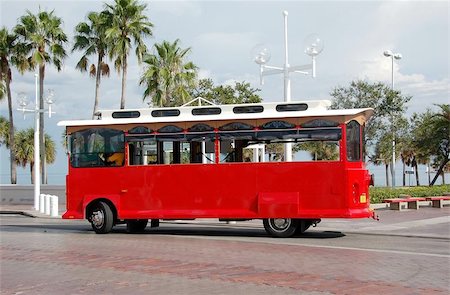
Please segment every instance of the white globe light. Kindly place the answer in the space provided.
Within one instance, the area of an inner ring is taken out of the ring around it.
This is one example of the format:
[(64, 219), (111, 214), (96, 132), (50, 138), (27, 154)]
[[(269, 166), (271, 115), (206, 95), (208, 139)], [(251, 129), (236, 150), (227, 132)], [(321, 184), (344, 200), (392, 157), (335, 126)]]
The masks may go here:
[(55, 103), (54, 92), (54, 90), (52, 89), (48, 89), (48, 94), (45, 100), (46, 100), (47, 104), (51, 104)]
[(400, 53), (396, 53), (395, 55), (394, 53), (394, 58), (398, 60), (402, 58), (402, 55)]
[(384, 56), (389, 57), (393, 55), (392, 51), (391, 50), (388, 50), (384, 51), (383, 55), (384, 53)]
[(263, 44), (257, 44), (252, 50), (252, 55), (254, 62), (260, 65), (263, 65), (270, 61), (271, 55), (270, 50)]
[(28, 98), (27, 100), (27, 96), (25, 92), (22, 92), (18, 93), (18, 96), (17, 101), (19, 105), (21, 108), (25, 108), (29, 103)]
[(316, 56), (322, 52), (324, 48), (324, 43), (322, 39), (316, 34), (310, 34), (310, 35), (306, 37), (303, 43), (304, 45), (304, 52), (310, 56)]

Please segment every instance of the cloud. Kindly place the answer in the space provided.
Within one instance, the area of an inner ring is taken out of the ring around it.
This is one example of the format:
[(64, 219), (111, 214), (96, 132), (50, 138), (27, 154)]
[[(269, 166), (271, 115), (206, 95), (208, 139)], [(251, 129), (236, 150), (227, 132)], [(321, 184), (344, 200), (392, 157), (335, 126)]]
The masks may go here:
[(202, 57), (202, 63), (208, 65), (216, 66), (220, 65), (226, 68), (231, 67), (236, 69), (236, 65), (246, 63), (251, 64), (251, 49), (257, 44), (259, 39), (260, 39), (258, 34), (251, 32), (210, 32), (201, 34), (194, 39), (193, 49), (197, 53), (194, 55)]
[[(399, 90), (405, 95), (411, 95), (412, 99), (409, 104), (409, 108), (408, 113), (421, 112), (425, 109), (433, 104), (442, 104), (449, 103), (450, 91), (450, 80), (448, 76), (440, 79), (433, 79), (423, 74), (417, 73), (406, 73), (402, 71), (401, 59), (400, 61), (394, 61), (394, 87)], [(392, 64), (390, 58), (382, 57), (376, 57), (372, 60), (361, 63), (361, 75), (366, 79), (373, 81), (381, 81), (389, 85), (391, 85)]]
[(168, 14), (180, 17), (184, 15), (188, 15), (190, 17), (200, 17), (203, 11), (200, 3), (196, 1), (182, 0), (166, 0), (164, 1), (161, 0), (157, 1), (147, 1), (148, 6), (147, 6), (149, 10), (151, 15), (153, 14), (155, 15), (159, 14), (166, 15)]

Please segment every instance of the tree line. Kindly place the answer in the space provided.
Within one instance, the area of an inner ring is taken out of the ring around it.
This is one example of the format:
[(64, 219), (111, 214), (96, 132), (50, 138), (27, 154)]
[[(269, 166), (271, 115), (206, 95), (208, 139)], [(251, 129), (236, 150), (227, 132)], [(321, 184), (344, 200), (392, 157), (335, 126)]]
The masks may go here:
[[(88, 13), (85, 21), (80, 22), (75, 28), (74, 44), (70, 52), (81, 51), (82, 55), (76, 65), (77, 69), (88, 74), (95, 79), (94, 100), (92, 114), (94, 118), (100, 103), (100, 87), (102, 79), (110, 76), (110, 62), (121, 77), (120, 109), (126, 108), (127, 72), (130, 54), (134, 52), (139, 64), (144, 64), (144, 71), (138, 82), (144, 87), (143, 100), (150, 98), (150, 105), (159, 107), (170, 106), (180, 106), (193, 98), (202, 97), (216, 104), (260, 102), (259, 89), (253, 89), (248, 82), (237, 82), (233, 85), (215, 85), (211, 79), (198, 79), (198, 67), (187, 58), (192, 48), (180, 48), (179, 39), (172, 42), (166, 41), (154, 44), (152, 52), (148, 50), (145, 40), (153, 36), (153, 25), (145, 14), (147, 5), (135, 0), (115, 0), (111, 4), (105, 3), (102, 11)], [(411, 98), (380, 83), (371, 84), (364, 81), (354, 81), (347, 87), (337, 87), (330, 92), (333, 99), (333, 108), (371, 107), (375, 109), (375, 116), (367, 123), (366, 142), (368, 160), (377, 165), (385, 165), (387, 171), (392, 160), (392, 153), (389, 153), (389, 143), (395, 135), (399, 155), (403, 163), (417, 168), (417, 164), (425, 164), (435, 167), (439, 171), (432, 183), (436, 181), (437, 175), (448, 169), (448, 124), (448, 105), (439, 105), (440, 111), (436, 113), (429, 110), (421, 114), (415, 114), (409, 121), (404, 116), (406, 104)], [(10, 159), (11, 183), (16, 183), (16, 165), (25, 163), (19, 156), (19, 141), (15, 139), (15, 134), (11, 93), (12, 71), (13, 66), (20, 74), (37, 70), (39, 74), (39, 91), (40, 109), (44, 107), (44, 83), (46, 66), (54, 66), (59, 72), (68, 53), (67, 48), (68, 38), (62, 27), (62, 20), (52, 11), (44, 11), (40, 9), (36, 15), (27, 10), (12, 30), (3, 27), (0, 31), (0, 96), (8, 100), (9, 120), (2, 119), (1, 139), (10, 151)], [(46, 182), (45, 161), (51, 163), (52, 153), (47, 151), (51, 138), (44, 134), (44, 117), (41, 112), (40, 139), (42, 149), (41, 154), (43, 182)], [(318, 145), (311, 144), (303, 146), (320, 161), (337, 155), (326, 145)], [(275, 161), (283, 158), (282, 146), (272, 145), (267, 148), (267, 152), (272, 155)], [(386, 184), (389, 185), (388, 173), (386, 173)], [(416, 174), (418, 186), (420, 180)]]
[(444, 173), (450, 170), (449, 164), (450, 150), (450, 104), (435, 105), (437, 110), (426, 109), (423, 113), (414, 113), (410, 118), (406, 118), (407, 103), (411, 100), (411, 96), (405, 96), (398, 90), (394, 90), (380, 82), (370, 83), (366, 81), (354, 81), (345, 87), (336, 87), (330, 94), (333, 98), (332, 109), (371, 107), (375, 111), (373, 117), (367, 122), (365, 130), (365, 148), (368, 161), (376, 165), (385, 165), (386, 186), (390, 186), (389, 171), (391, 167), (393, 158), (393, 138), (396, 143), (395, 148), (396, 160), (401, 160), (402, 164), (403, 186), (406, 186), (406, 171), (407, 167), (413, 168), (416, 180), (416, 186), (420, 185), (418, 170), (418, 164), (427, 165), (429, 177), (433, 168), (437, 171), (433, 179), (429, 179), (429, 184), (433, 186), (440, 174), (445, 184)]

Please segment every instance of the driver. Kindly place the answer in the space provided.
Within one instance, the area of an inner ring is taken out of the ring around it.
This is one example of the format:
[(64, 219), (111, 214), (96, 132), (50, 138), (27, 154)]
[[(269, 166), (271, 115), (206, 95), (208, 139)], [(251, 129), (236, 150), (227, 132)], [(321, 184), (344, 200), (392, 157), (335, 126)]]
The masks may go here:
[(122, 166), (124, 162), (124, 153), (122, 152), (118, 152), (119, 148), (118, 148), (117, 144), (113, 144), (112, 147), (112, 153), (108, 153), (102, 154), (99, 155), (101, 159), (105, 162), (105, 164), (112, 166)]
[(113, 153), (111, 156), (107, 157), (106, 162), (107, 163), (111, 164), (113, 166), (122, 166), (124, 162), (124, 153), (116, 152), (117, 153)]

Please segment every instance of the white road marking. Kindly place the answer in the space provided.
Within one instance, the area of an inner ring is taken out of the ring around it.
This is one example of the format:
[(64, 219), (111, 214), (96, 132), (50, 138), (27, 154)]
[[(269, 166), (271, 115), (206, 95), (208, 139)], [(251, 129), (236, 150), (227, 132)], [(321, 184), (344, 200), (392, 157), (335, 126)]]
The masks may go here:
[[(240, 242), (261, 243), (277, 245), (283, 245), (296, 246), (316, 248), (328, 249), (345, 250), (360, 251), (377, 253), (396, 254), (407, 255), (420, 256), (433, 257), (446, 258), (450, 259), (450, 254), (441, 254), (418, 252), (404, 251), (396, 250), (374, 249), (367, 248), (349, 247), (340, 246), (320, 245), (316, 245), (290, 242), (289, 240), (276, 239), (276, 241), (266, 240), (268, 239), (263, 240), (260, 238), (257, 240), (253, 238), (239, 237), (224, 237), (198, 236), (170, 236), (176, 238), (191, 238), (209, 240), (218, 240)], [(167, 237), (166, 235), (163, 236)]]

